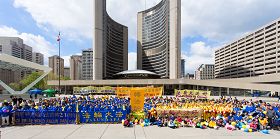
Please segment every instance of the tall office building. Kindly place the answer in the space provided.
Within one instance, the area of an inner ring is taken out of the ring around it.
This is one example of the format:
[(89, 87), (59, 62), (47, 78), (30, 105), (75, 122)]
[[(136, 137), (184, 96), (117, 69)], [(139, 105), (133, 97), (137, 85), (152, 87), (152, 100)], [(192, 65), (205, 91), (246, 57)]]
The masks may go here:
[[(0, 37), (0, 53), (2, 53), (13, 56), (19, 58), (29, 61), (32, 61), (32, 47), (29, 46), (25, 44), (24, 43), (22, 39), (18, 37)], [(26, 71), (12, 70), (0, 69), (0, 80), (1, 80), (7, 84), (15, 82), (18, 82), (23, 79), (23, 77), (27, 75), (29, 73), (31, 73), (31, 71)]]
[(175, 79), (180, 78), (181, 74), (181, 0), (162, 0), (159, 4), (149, 9), (142, 11), (138, 13), (137, 28), (137, 37), (138, 41), (137, 46), (138, 46), (137, 59), (137, 65), (138, 69), (148, 70), (149, 71), (154, 72), (161, 76), (161, 78), (166, 78)]
[[(93, 48), (93, 52), (94, 50), (93, 57), (94, 57), (93, 64), (94, 65), (93, 72), (93, 80), (111, 79), (113, 75), (117, 73), (128, 69), (128, 28), (125, 26), (118, 23), (111, 18), (108, 14), (106, 10), (106, 0), (94, 0), (94, 34), (93, 41), (94, 39)], [(119, 15), (122, 16), (124, 15)]]
[(81, 79), (82, 75), (82, 56), (78, 55), (72, 55), (70, 58), (70, 79), (73, 80), (81, 80), (82, 78)]
[(24, 44), (22, 39), (18, 37), (0, 37), (0, 53), (8, 54), (9, 55), (19, 58), (29, 61), (32, 61), (32, 47), (28, 46), (29, 45)]
[[(59, 68), (60, 70), (60, 76), (63, 77), (64, 75), (64, 59), (59, 57), (60, 56), (55, 55), (51, 57), (49, 57), (49, 67), (53, 69), (51, 72), (54, 76), (55, 77), (49, 77), (52, 78), (58, 78), (59, 74)], [(60, 60), (60, 67), (59, 64), (59, 58)]]
[(214, 71), (214, 65), (212, 64), (201, 64), (197, 70), (195, 72), (195, 79), (198, 80), (206, 80), (213, 79), (215, 78), (214, 74), (215, 76)]
[(70, 67), (64, 67), (64, 75), (63, 76), (66, 80), (67, 78), (70, 79)]
[(215, 74), (216, 78), (236, 78), (256, 76), (269, 74), (280, 73), (280, 58), (279, 60), (280, 54), (280, 19), (279, 19), (272, 22), (241, 38), (227, 45), (222, 48), (215, 51)]
[(82, 53), (82, 80), (92, 80), (93, 78), (93, 50), (91, 49), (87, 49), (89, 50), (83, 50)]
[(181, 59), (181, 78), (184, 78), (185, 76), (185, 59)]
[(35, 51), (32, 55), (32, 62), (42, 65), (44, 65), (44, 55), (40, 53), (36, 52)]

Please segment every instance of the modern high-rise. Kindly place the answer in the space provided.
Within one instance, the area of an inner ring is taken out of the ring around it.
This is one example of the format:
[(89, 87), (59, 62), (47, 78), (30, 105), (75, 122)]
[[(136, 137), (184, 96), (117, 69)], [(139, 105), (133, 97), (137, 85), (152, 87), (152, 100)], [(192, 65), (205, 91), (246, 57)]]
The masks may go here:
[(160, 78), (166, 78), (175, 79), (180, 78), (181, 74), (181, 0), (163, 0), (153, 7), (149, 9), (139, 12), (137, 18), (137, 48), (137, 68), (150, 71), (156, 73), (162, 77)]
[[(22, 59), (29, 61), (32, 61), (32, 47), (29, 46), (25, 44), (24, 43), (22, 39), (18, 37), (0, 37), (0, 53), (2, 53), (16, 57)], [(31, 73), (31, 71), (10, 70), (4, 69), (0, 69), (0, 80), (1, 80), (7, 84), (15, 82), (18, 82), (25, 76), (29, 73)]]
[(70, 67), (64, 67), (64, 73), (63, 77), (66, 79), (70, 79)]
[[(64, 59), (59, 57), (60, 56), (55, 55), (51, 57), (49, 57), (49, 67), (53, 69), (51, 72), (51, 73), (55, 76), (50, 78), (58, 78), (59, 76), (59, 72), (60, 72), (60, 76), (63, 77), (64, 75)], [(59, 64), (59, 59), (60, 61), (60, 67)], [(60, 68), (60, 71), (59, 70)]]
[(32, 58), (32, 62), (42, 65), (44, 65), (44, 55), (42, 53), (34, 52), (33, 51)]
[(82, 53), (82, 80), (92, 80), (93, 78), (93, 50), (91, 49), (86, 49), (88, 50), (83, 50)]
[(81, 80), (82, 78), (82, 56), (78, 55), (72, 55), (70, 58), (70, 79), (73, 80)]
[(185, 76), (185, 59), (181, 59), (181, 78), (184, 78)]
[(280, 18), (268, 24), (245, 36), (215, 51), (215, 74), (216, 78), (236, 78), (256, 76), (272, 74), (276, 73), (280, 73)]
[(215, 77), (214, 71), (215, 67), (214, 69), (214, 64), (201, 64), (197, 70), (195, 72), (195, 79), (198, 80), (205, 80), (214, 79)]
[[(97, 80), (108, 79), (112, 78), (114, 74), (121, 72), (128, 69), (128, 28), (125, 26), (118, 23), (111, 18), (108, 14), (106, 10), (106, 0), (94, 0), (94, 34), (93, 41), (94, 39), (93, 48), (93, 52), (94, 50), (93, 57), (94, 57), (93, 64), (93, 80)], [(123, 14), (119, 16), (124, 16)]]
[(29, 45), (24, 44), (22, 39), (18, 37), (0, 37), (0, 53), (8, 54), (9, 55), (19, 58), (29, 61), (32, 61), (32, 47), (28, 46)]

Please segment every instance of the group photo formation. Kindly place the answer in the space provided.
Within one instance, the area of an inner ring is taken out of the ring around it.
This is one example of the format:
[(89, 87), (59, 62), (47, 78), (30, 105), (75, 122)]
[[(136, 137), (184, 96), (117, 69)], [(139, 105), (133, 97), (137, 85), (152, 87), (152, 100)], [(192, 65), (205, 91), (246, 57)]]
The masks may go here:
[(149, 126), (166, 127), (174, 129), (179, 128), (194, 128), (219, 130), (221, 127), (231, 131), (238, 130), (245, 132), (260, 132), (264, 134), (269, 134), (269, 130), (280, 130), (280, 103), (269, 103), (262, 100), (263, 99), (253, 100), (238, 99), (235, 97), (220, 97), (216, 99), (210, 99), (210, 92), (195, 90), (174, 90), (174, 96), (162, 96), (162, 89), (150, 87), (140, 88), (124, 88), (122, 87), (116, 90), (116, 95), (96, 95), (91, 94), (73, 95), (53, 98), (25, 99), (19, 98), (15, 96), (10, 96), (10, 101), (4, 100), (0, 105), (1, 112), (1, 126), (37, 125), (52, 124), (94, 124), (101, 123), (121, 124), (125, 127), (141, 126), (145, 127)]
[(276, 0), (237, 0), (231, 1), (215, 0), (61, 0), (0, 0), (0, 139), (159, 139), (186, 139), (190, 138), (205, 139), (278, 139), (280, 135), (280, 11), (280, 2)]

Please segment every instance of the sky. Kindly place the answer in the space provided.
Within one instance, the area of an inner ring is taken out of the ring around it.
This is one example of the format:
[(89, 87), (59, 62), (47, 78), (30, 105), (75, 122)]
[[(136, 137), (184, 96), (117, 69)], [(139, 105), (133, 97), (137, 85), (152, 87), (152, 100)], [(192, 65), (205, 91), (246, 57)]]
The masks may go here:
[[(33, 47), (33, 51), (45, 54), (45, 64), (47, 64), (49, 56), (58, 55), (58, 45), (56, 39), (59, 31), (61, 34), (61, 54), (65, 61), (65, 66), (69, 66), (69, 59), (72, 54), (80, 54), (83, 49), (92, 48), (93, 20), (93, 0), (0, 0), (0, 36), (12, 36), (21, 37), (25, 43)], [(235, 40), (263, 26), (280, 17), (280, 4), (279, 0), (182, 0), (182, 36), (181, 40), (182, 56), (186, 61), (185, 66), (185, 73), (194, 73), (195, 69), (201, 64), (214, 64), (214, 51)], [(107, 10), (109, 14), (113, 19), (122, 24), (128, 26), (129, 32), (129, 69), (136, 69), (136, 62), (137, 58), (136, 49), (136, 38), (137, 12), (144, 10), (153, 6), (160, 2), (161, 0), (125, 0), (107, 0)]]

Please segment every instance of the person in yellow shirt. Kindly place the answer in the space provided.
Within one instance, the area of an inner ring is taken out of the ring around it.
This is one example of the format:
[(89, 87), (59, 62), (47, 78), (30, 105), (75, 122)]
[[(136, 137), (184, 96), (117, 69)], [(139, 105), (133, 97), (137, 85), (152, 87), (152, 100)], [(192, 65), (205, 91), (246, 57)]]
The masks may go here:
[(260, 126), (260, 130), (263, 130), (267, 128), (268, 122), (267, 118), (265, 118), (261, 116), (259, 119)]

